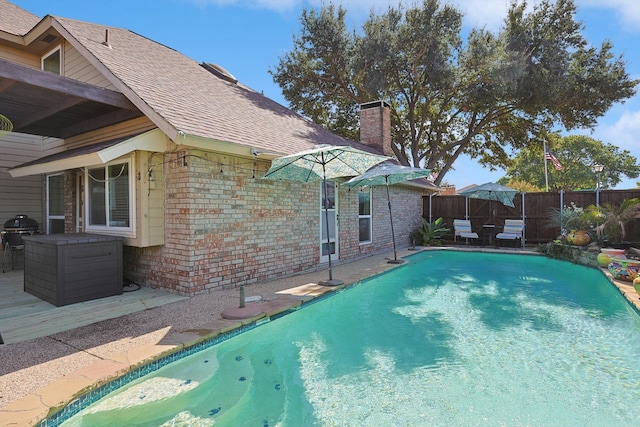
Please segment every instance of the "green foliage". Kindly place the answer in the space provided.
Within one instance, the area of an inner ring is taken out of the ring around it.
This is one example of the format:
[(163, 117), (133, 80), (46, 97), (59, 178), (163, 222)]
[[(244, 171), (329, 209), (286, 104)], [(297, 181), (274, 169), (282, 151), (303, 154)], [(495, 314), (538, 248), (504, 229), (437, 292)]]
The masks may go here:
[(501, 178), (497, 182), (508, 187), (513, 189), (520, 193), (542, 192), (546, 189), (537, 187), (537, 186), (529, 182), (522, 180), (511, 179)]
[(590, 220), (597, 224), (596, 229), (597, 234), (600, 239), (605, 239), (612, 242), (618, 243), (623, 242), (626, 236), (626, 226), (631, 220), (640, 218), (640, 198), (625, 199), (618, 205), (613, 205), (609, 203), (604, 203), (599, 206), (591, 205), (586, 208), (586, 213), (590, 216)]
[(292, 109), (333, 131), (352, 140), (358, 140), (359, 122), (358, 104), (382, 99), (390, 103), (392, 122), (392, 150), (402, 164), (420, 166), (439, 172), (435, 184), (440, 184), (460, 154), (467, 154), (492, 170), (511, 165), (510, 152), (540, 145), (539, 136), (561, 125), (568, 129), (593, 126), (612, 104), (633, 96), (638, 81), (628, 77), (622, 57), (615, 57), (609, 41), (596, 48), (582, 36), (582, 23), (575, 20), (575, 6), (572, 0), (539, 0), (530, 9), (525, 1), (513, 1), (501, 30), (495, 34), (483, 29), (473, 29), (464, 44), (462, 38), (462, 13), (438, 0), (424, 0), (411, 6), (389, 7), (385, 13), (370, 16), (360, 29), (350, 30), (345, 23), (346, 10), (332, 4), (302, 11), (300, 33), (294, 37), (294, 48), (279, 59), (278, 65), (270, 71)]
[(561, 209), (557, 208), (550, 208), (546, 223), (547, 228), (560, 228), (561, 232), (564, 236), (568, 230), (588, 230), (592, 229), (594, 225), (593, 218), (584, 208), (576, 206), (573, 202), (569, 206), (565, 206)]
[[(598, 163), (604, 167), (600, 175), (600, 188), (605, 189), (614, 187), (621, 182), (623, 176), (634, 178), (640, 176), (640, 165), (637, 159), (627, 151), (584, 135), (560, 136), (556, 134), (549, 134), (547, 138), (547, 147), (552, 151), (563, 167), (561, 171), (556, 170), (551, 162), (547, 162), (549, 189), (553, 191), (562, 189), (567, 191), (588, 189), (595, 190), (598, 177), (592, 166)], [(507, 174), (502, 180), (508, 181), (512, 180), (525, 181), (543, 189), (545, 188), (545, 174), (544, 155), (542, 143), (538, 144), (520, 151), (514, 159), (511, 166), (507, 170)]]
[(415, 240), (417, 244), (428, 246), (442, 246), (442, 240), (446, 234), (451, 230), (444, 225), (442, 217), (438, 218), (432, 223), (423, 218), (422, 219), (422, 226), (412, 232), (410, 237), (412, 236), (416, 238)]
[(420, 226), (412, 231), (409, 235), (409, 239), (412, 246), (422, 246), (423, 244), (423, 240), (421, 231), (422, 227), (423, 226)]

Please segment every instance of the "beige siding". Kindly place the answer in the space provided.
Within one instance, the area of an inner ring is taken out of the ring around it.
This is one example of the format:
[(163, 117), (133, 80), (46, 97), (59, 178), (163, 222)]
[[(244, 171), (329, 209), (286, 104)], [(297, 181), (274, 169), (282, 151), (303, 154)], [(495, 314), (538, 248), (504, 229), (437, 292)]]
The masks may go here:
[(7, 220), (18, 214), (25, 214), (42, 224), (43, 218), (42, 193), (43, 183), (40, 175), (18, 178), (12, 178), (8, 172), (8, 169), (22, 163), (42, 157), (45, 138), (13, 133), (0, 138), (0, 183), (0, 227)]
[(41, 59), (39, 55), (35, 55), (25, 51), (18, 49), (6, 46), (0, 45), (0, 58), (17, 63), (28, 66), (36, 68), (41, 68)]
[[(102, 74), (73, 47), (65, 41), (62, 47), (62, 72), (64, 76), (86, 83), (113, 90), (117, 90), (106, 77)], [(35, 54), (19, 49), (7, 46), (0, 45), (0, 58), (38, 69), (41, 69), (41, 55)], [(50, 53), (53, 50), (49, 49), (44, 54)], [(55, 49), (55, 44), (51, 49)]]
[(65, 76), (73, 79), (97, 86), (113, 90), (117, 90), (110, 82), (73, 47), (70, 44), (65, 42), (63, 49), (64, 53), (63, 56), (64, 66), (63, 68)]
[(65, 147), (68, 149), (105, 141), (112, 139), (128, 136), (144, 132), (155, 128), (156, 126), (147, 118), (143, 116), (126, 122), (69, 138), (65, 142)]
[[(141, 247), (155, 246), (164, 244), (164, 214), (163, 191), (163, 177), (162, 154), (157, 154), (144, 151), (137, 151), (135, 162), (136, 173), (140, 172), (140, 179), (136, 181), (136, 238), (132, 238), (125, 239), (125, 244), (130, 246)], [(149, 179), (148, 171), (152, 165), (157, 164), (153, 169), (153, 180)]]

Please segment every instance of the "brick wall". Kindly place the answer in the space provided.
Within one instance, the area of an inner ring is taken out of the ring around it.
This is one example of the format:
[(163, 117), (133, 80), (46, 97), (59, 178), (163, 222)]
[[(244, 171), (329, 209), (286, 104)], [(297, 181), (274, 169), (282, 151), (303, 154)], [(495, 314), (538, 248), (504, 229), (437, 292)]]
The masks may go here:
[[(76, 210), (77, 196), (76, 171), (66, 171), (64, 174), (64, 217), (65, 215), (64, 230), (65, 233), (76, 233)], [(46, 205), (46, 189), (44, 192), (45, 203)], [(47, 211), (45, 206), (45, 216)]]
[(391, 121), (390, 110), (387, 105), (382, 101), (376, 101), (361, 105), (360, 122), (360, 141), (365, 144), (376, 147), (382, 151), (386, 156), (392, 156), (391, 143)]
[[(143, 248), (125, 247), (125, 278), (143, 285), (166, 288), (174, 292), (189, 296), (207, 292), (215, 288), (228, 288), (298, 273), (319, 264), (319, 251), (320, 191), (318, 183), (305, 184), (296, 182), (263, 180), (259, 178), (268, 170), (269, 163), (192, 151), (187, 156), (186, 167), (182, 161), (167, 161), (165, 187), (165, 245), (161, 247)], [(361, 246), (358, 241), (358, 191), (339, 186), (339, 201), (340, 259), (348, 259), (392, 247), (385, 188), (374, 188), (374, 243)], [(421, 193), (401, 188), (393, 188), (395, 234), (399, 247), (408, 247), (408, 233), (416, 227), (421, 217)]]
[[(391, 250), (393, 246), (388, 204), (385, 187), (374, 187), (372, 193), (372, 242), (360, 245), (359, 240), (358, 217), (358, 189), (345, 190), (341, 187), (340, 200), (340, 253), (342, 259), (349, 259), (361, 256), (377, 253), (383, 250)], [(409, 234), (422, 223), (421, 215), (423, 191), (396, 185), (390, 187), (390, 197), (392, 209), (393, 223), (397, 248), (409, 247)]]
[(167, 162), (167, 177), (165, 183), (165, 246), (158, 248), (126, 248), (127, 260), (125, 271), (131, 271), (129, 280), (155, 287), (164, 287), (184, 295), (193, 295), (206, 292), (213, 288), (227, 288), (292, 274), (315, 266), (319, 257), (318, 232), (318, 184), (304, 184), (284, 181), (278, 182), (260, 179), (268, 167), (268, 163), (192, 151), (187, 157), (187, 167), (181, 161)]
[[(397, 186), (390, 186), (390, 199), (396, 245), (399, 249), (410, 246), (409, 234), (416, 228), (422, 224), (421, 214), (417, 214), (422, 211), (422, 192), (418, 191), (409, 187)], [(384, 187), (378, 187), (374, 189), (373, 203), (374, 205), (373, 209), (378, 214), (374, 217), (373, 224), (373, 236), (374, 240), (382, 239), (387, 244), (387, 248), (392, 249), (392, 240), (388, 201), (387, 202), (386, 191)]]

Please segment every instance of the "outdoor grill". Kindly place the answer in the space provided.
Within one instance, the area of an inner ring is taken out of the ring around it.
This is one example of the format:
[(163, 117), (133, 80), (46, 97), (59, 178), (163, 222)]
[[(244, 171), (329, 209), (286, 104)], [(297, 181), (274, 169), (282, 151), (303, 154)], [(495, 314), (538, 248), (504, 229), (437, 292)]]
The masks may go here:
[(13, 218), (8, 220), (4, 223), (3, 236), (6, 234), (13, 233), (25, 235), (31, 235), (39, 233), (39, 225), (37, 221), (28, 217), (27, 215), (17, 215)]
[(14, 267), (16, 256), (18, 251), (24, 251), (23, 235), (31, 235), (39, 233), (39, 226), (38, 222), (30, 218), (26, 215), (16, 215), (14, 218), (9, 220), (4, 223), (4, 228), (1, 234), (1, 242), (3, 251), (2, 260), (2, 272), (5, 273), (5, 259), (9, 251), (11, 254), (11, 258), (12, 270)]

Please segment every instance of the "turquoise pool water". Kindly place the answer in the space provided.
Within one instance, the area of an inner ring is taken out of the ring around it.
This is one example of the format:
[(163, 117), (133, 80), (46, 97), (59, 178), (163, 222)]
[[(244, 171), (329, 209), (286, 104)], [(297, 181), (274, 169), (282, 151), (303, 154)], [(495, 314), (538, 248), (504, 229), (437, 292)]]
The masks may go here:
[(627, 426), (638, 425), (640, 394), (640, 317), (599, 271), (541, 257), (447, 251), (425, 251), (411, 257), (406, 265), (168, 365), (117, 390), (61, 425), (70, 426), (433, 426)]

